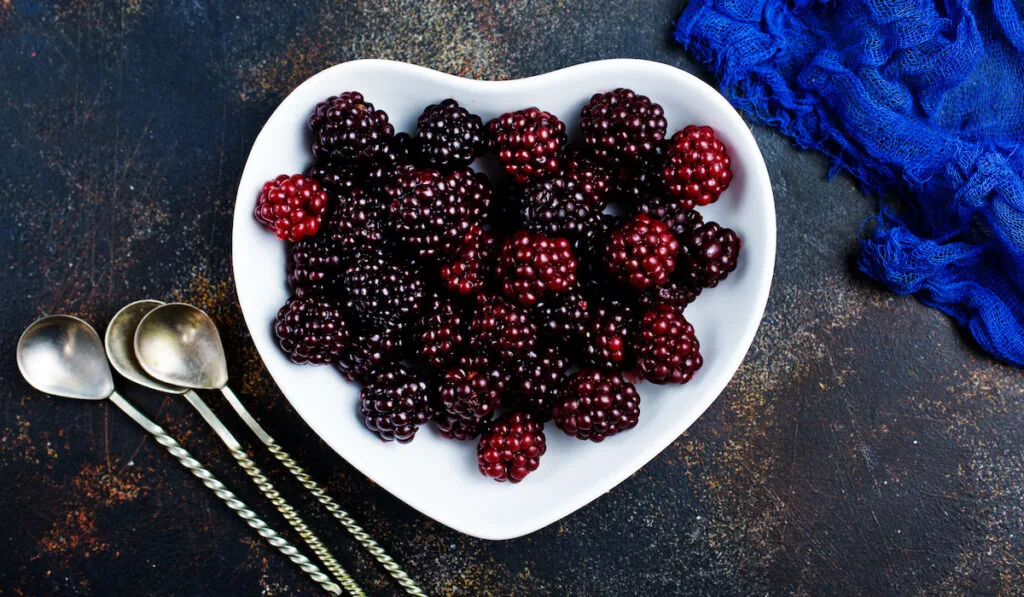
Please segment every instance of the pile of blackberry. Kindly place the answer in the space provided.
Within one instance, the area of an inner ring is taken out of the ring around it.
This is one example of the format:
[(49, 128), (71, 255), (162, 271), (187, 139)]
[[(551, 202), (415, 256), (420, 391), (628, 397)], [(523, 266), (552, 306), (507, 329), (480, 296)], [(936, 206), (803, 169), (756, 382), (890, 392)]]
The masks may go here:
[[(487, 123), (451, 98), (425, 108), (411, 133), (396, 133), (387, 114), (352, 90), (319, 102), (309, 117), (314, 162), (305, 174), (275, 176), (262, 188), (254, 212), (257, 220), (290, 246), (287, 268), (292, 294), (272, 325), (281, 348), (295, 364), (334, 365), (346, 378), (362, 384), (358, 411), (367, 429), (386, 441), (408, 442), (430, 421), (447, 440), (476, 440), (479, 471), (498, 481), (519, 482), (537, 468), (546, 450), (545, 423), (579, 440), (598, 442), (637, 426), (641, 401), (635, 383), (687, 383), (703, 363), (698, 339), (684, 312), (702, 291), (720, 284), (736, 268), (742, 243), (735, 231), (703, 218), (694, 208), (715, 202), (733, 180), (728, 150), (710, 127), (691, 125), (669, 136), (663, 108), (646, 96), (621, 88), (594, 95), (580, 113), (580, 143), (568, 146), (567, 125), (552, 113), (530, 107), (502, 114)], [(495, 155), (502, 171), (494, 180), (470, 166), (489, 152)]]

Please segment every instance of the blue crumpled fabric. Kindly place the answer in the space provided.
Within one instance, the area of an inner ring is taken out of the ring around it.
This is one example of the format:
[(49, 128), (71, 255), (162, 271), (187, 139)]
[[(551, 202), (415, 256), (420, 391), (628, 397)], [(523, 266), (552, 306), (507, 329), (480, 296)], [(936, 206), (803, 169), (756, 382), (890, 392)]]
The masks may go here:
[(860, 269), (898, 293), (915, 295), (961, 322), (985, 350), (1008, 363), (1024, 367), (1024, 0), (690, 0), (677, 23), (675, 39), (715, 72), (725, 97), (756, 121), (780, 128), (802, 147), (820, 150), (832, 159), (833, 172), (848, 171), (880, 199), (880, 212), (863, 225)]

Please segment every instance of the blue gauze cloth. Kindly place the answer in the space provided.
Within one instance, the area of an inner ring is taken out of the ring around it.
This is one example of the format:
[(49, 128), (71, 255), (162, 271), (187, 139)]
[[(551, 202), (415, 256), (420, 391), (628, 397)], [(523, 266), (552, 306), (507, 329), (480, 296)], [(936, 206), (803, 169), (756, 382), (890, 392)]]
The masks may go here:
[(690, 0), (677, 24), (675, 38), (717, 74), (724, 96), (753, 119), (779, 128), (803, 147), (825, 152), (833, 164), (832, 174), (846, 170), (859, 179), (867, 191), (882, 198), (880, 213), (864, 225), (860, 269), (899, 293), (911, 293), (961, 322), (985, 350), (1008, 363), (1024, 367), (1024, 56), (1024, 0)]

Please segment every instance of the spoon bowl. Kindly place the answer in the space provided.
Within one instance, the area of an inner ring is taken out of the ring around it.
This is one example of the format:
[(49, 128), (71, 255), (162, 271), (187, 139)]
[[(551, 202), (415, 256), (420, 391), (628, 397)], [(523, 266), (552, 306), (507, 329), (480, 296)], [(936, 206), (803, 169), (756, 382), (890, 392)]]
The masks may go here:
[(219, 334), (213, 321), (205, 312), (193, 306), (181, 303), (173, 303), (156, 307), (142, 317), (134, 336), (134, 347), (135, 355), (144, 372), (163, 383), (198, 389), (222, 389), (228, 382), (226, 358)]
[(164, 383), (147, 374), (136, 357), (134, 346), (136, 331), (141, 321), (148, 313), (165, 304), (161, 301), (148, 299), (132, 302), (116, 313), (108, 326), (104, 338), (106, 353), (115, 370), (130, 381), (157, 391), (172, 394), (182, 394), (189, 390), (184, 387)]
[(42, 392), (60, 397), (89, 400), (104, 400), (114, 393), (113, 379), (99, 336), (93, 327), (79, 318), (65, 315), (52, 315), (37, 320), (25, 330), (19, 340), (17, 348), (17, 361), (20, 372), (28, 383)]

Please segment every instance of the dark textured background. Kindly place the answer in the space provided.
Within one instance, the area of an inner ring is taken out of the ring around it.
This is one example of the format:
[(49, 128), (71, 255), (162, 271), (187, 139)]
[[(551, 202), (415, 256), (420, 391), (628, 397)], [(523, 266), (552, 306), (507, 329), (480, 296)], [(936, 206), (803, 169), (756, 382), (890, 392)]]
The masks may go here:
[[(230, 218), (237, 181), (254, 135), (284, 95), (309, 75), (339, 61), (369, 57), (405, 60), (467, 77), (524, 77), (595, 58), (650, 58), (707, 75), (668, 39), (679, 0), (500, 1), (383, 0), (279, 3), (126, 0), (122, 2), (0, 0), (0, 237), (6, 305), (0, 312), (0, 479), (1, 593), (14, 595), (131, 593), (156, 595), (313, 594), (313, 587), (294, 567), (264, 545), (123, 414), (110, 406), (46, 398), (23, 384), (13, 362), (17, 335), (32, 319), (47, 313), (73, 313), (102, 326), (125, 302), (142, 297), (189, 300), (211, 311), (225, 330), (235, 387), (279, 439), (296, 453), (432, 594), (444, 595), (893, 594), (1020, 594), (1024, 575), (1024, 384), (1019, 372), (984, 357), (939, 313), (875, 287), (851, 270), (856, 230), (873, 206), (849, 179), (824, 180), (828, 164), (766, 128), (754, 127), (774, 182), (779, 219), (776, 279), (766, 316), (748, 358), (722, 397), (671, 447), (611, 493), (552, 526), (520, 540), (496, 543), (464, 537), (415, 513), (346, 465), (307, 429), (272, 384), (247, 339), (234, 294), (230, 266)], [(125, 393), (157, 418), (252, 503), (260, 503), (183, 402), (127, 387)], [(375, 595), (393, 593), (378, 571), (335, 526), (317, 517), (326, 539)]]

